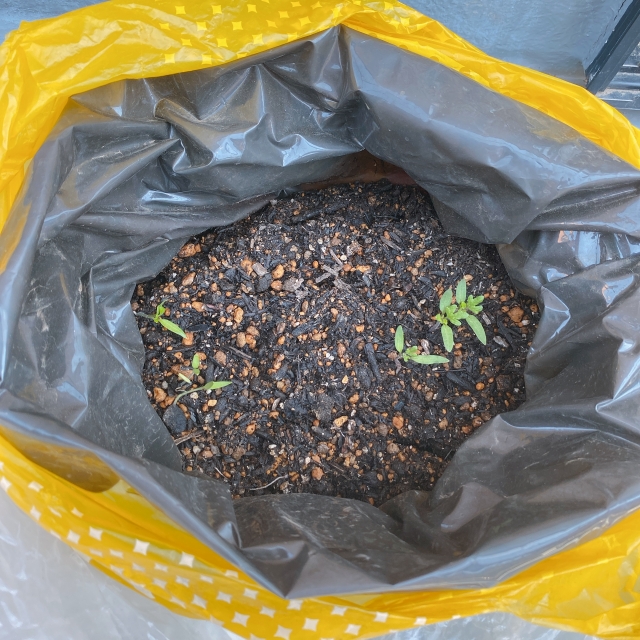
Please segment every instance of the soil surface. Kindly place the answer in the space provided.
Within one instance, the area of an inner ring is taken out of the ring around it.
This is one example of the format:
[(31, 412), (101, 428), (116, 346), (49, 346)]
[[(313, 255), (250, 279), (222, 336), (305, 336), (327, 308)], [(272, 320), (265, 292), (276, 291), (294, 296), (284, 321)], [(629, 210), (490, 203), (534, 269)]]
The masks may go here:
[[(376, 506), (409, 489), (430, 490), (463, 440), (498, 413), (515, 409), (524, 399), (523, 365), (539, 315), (535, 302), (518, 294), (511, 284), (494, 247), (445, 235), (436, 217), (428, 194), (416, 186), (396, 186), (383, 181), (371, 184), (341, 185), (278, 200), (244, 221), (228, 228), (214, 229), (190, 240), (165, 270), (152, 281), (137, 286), (132, 302), (133, 310), (153, 315), (157, 304), (167, 297), (165, 316), (187, 332), (184, 340), (141, 315), (137, 317), (147, 353), (142, 377), (151, 401), (181, 450), (187, 472), (206, 474), (226, 482), (234, 497), (271, 493), (306, 492), (365, 500)], [(445, 353), (438, 323), (434, 319), (442, 293), (465, 276), (469, 293), (486, 297), (480, 318), (489, 339), (484, 347), (465, 325), (456, 330), (454, 351)], [(402, 361), (393, 345), (396, 326), (403, 326), (407, 346), (418, 346), (421, 353), (449, 356), (449, 364), (431, 366)], [(192, 379), (194, 388), (216, 379), (233, 382), (224, 389), (191, 392), (175, 402), (176, 395), (188, 387), (178, 373)], [(190, 365), (197, 352), (201, 362), (199, 375), (194, 375)]]

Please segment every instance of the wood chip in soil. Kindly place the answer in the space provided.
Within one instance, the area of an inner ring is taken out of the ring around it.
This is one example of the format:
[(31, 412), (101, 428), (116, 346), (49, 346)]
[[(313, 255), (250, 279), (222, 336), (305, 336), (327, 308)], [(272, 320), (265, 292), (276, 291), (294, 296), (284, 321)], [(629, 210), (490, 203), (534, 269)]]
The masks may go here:
[[(493, 246), (445, 235), (426, 192), (415, 186), (398, 186), (382, 181), (370, 184), (340, 185), (277, 200), (242, 222), (193, 237), (155, 280), (137, 285), (132, 301), (133, 310), (153, 315), (157, 304), (166, 298), (167, 316), (188, 334), (185, 340), (138, 314), (138, 321), (146, 352), (143, 378), (150, 400), (178, 444), (187, 473), (204, 474), (226, 482), (234, 498), (272, 493), (310, 493), (359, 499), (378, 506), (404, 490), (431, 490), (462, 442), (495, 415), (515, 409), (524, 399), (524, 364), (539, 316), (535, 302), (516, 293)], [(446, 355), (435, 319), (441, 294), (465, 277), (469, 293), (486, 297), (480, 318), (489, 338), (485, 347), (464, 326), (457, 330), (453, 352)], [(399, 361), (393, 344), (396, 326), (403, 326), (407, 344), (418, 346), (421, 353), (449, 356), (449, 364), (430, 366)], [(230, 380), (232, 385), (219, 390), (193, 392), (173, 402), (185, 386), (178, 373), (191, 377), (190, 362), (197, 352), (201, 360), (200, 375), (192, 378), (193, 388), (214, 380)]]

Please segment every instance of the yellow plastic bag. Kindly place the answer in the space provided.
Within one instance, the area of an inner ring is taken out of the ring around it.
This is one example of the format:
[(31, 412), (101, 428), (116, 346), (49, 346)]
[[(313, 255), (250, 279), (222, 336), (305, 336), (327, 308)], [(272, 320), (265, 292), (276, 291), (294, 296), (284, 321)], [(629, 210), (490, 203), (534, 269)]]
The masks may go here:
[[(548, 558), (495, 587), (482, 590), (402, 593), (282, 600), (237, 571), (121, 481), (101, 493), (85, 491), (27, 460), (5, 440), (0, 438), (0, 485), (20, 507), (51, 532), (88, 557), (97, 568), (181, 614), (214, 620), (242, 636), (288, 640), (300, 638), (374, 637), (395, 630), (496, 610), (509, 611), (534, 622), (614, 638), (640, 637), (640, 601), (636, 585), (639, 575), (640, 514), (634, 513), (583, 545)], [(319, 0), (314, 5), (287, 0), (255, 0), (229, 4), (156, 2), (138, 3), (110, 2), (20, 27), (0, 48), (0, 227), (6, 222), (29, 163), (55, 123), (70, 96), (120, 79), (154, 77), (223, 64), (319, 32), (339, 23), (441, 63), (495, 91), (552, 116), (635, 167), (640, 167), (639, 134), (619, 113), (578, 87), (539, 73), (490, 58), (431, 19), (397, 3)], [(20, 220), (10, 220), (3, 229), (16, 247), (22, 230)], [(7, 255), (0, 257), (0, 271), (5, 267)]]

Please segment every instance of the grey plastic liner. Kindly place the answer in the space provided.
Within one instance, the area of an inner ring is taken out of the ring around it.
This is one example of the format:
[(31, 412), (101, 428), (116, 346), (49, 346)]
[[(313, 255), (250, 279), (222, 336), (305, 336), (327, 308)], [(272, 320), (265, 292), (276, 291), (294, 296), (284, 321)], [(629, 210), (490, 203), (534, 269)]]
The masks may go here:
[[(0, 253), (13, 252), (0, 279), (0, 422), (3, 434), (30, 459), (88, 490), (101, 491), (121, 477), (206, 544), (278, 594), (290, 597), (390, 590), (489, 587), (545, 557), (596, 535), (640, 505), (639, 387), (640, 276), (638, 191), (640, 172), (549, 117), (491, 91), (445, 67), (347, 29), (337, 28), (230, 66), (151, 80), (119, 82), (75, 97), (37, 155), (0, 242)], [(408, 492), (377, 508), (356, 501), (303, 494), (232, 499), (224, 483), (181, 473), (181, 458), (167, 431), (149, 403), (140, 376), (145, 351), (129, 304), (135, 283), (158, 274), (189, 235), (245, 217), (284, 190), (337, 176), (364, 151), (401, 168), (432, 194), (443, 224), (450, 233), (497, 245), (516, 285), (537, 297), (544, 311), (526, 368), (527, 401), (519, 410), (494, 418), (461, 447), (433, 492)], [(13, 249), (10, 239), (21, 232), (21, 242)]]

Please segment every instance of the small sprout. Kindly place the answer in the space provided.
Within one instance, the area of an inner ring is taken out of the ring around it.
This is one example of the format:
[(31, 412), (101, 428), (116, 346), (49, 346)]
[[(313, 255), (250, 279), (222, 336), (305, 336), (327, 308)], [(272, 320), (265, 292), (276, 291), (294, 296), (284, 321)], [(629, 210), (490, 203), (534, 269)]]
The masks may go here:
[(476, 317), (482, 310), (482, 304), (484, 296), (467, 295), (467, 287), (464, 278), (457, 283), (455, 295), (456, 303), (453, 303), (453, 292), (450, 287), (441, 297), (439, 306), (440, 312), (434, 318), (441, 323), (441, 333), (445, 349), (450, 352), (454, 345), (454, 334), (450, 324), (457, 327), (461, 325), (461, 321), (465, 320), (481, 343), (486, 345), (486, 335), (483, 327)]
[[(188, 389), (184, 391), (177, 395), (175, 399), (175, 404), (184, 396), (195, 392), (212, 390), (225, 387), (231, 384), (231, 381), (212, 381), (200, 386), (192, 389)], [(180, 373), (180, 377), (187, 378), (181, 374)]]
[(195, 376), (199, 376), (201, 371), (200, 368), (200, 358), (197, 352), (193, 357), (191, 364), (192, 369)]
[(395, 347), (398, 352), (405, 362), (411, 361), (416, 363), (428, 365), (443, 363), (449, 362), (447, 358), (440, 356), (421, 354), (418, 353), (418, 346), (412, 346), (405, 349), (404, 332), (403, 328), (400, 324), (395, 331)]
[(165, 297), (157, 306), (153, 316), (140, 312), (138, 314), (151, 320), (156, 323), (160, 324), (168, 330), (183, 338), (187, 337), (186, 336), (185, 332), (176, 324), (165, 318), (164, 316), (166, 309), (164, 305), (167, 299)]
[(191, 363), (191, 378), (183, 373), (177, 373), (178, 377), (186, 383), (191, 384), (193, 378), (197, 377), (201, 374), (200, 363), (200, 356), (196, 353), (193, 357)]

